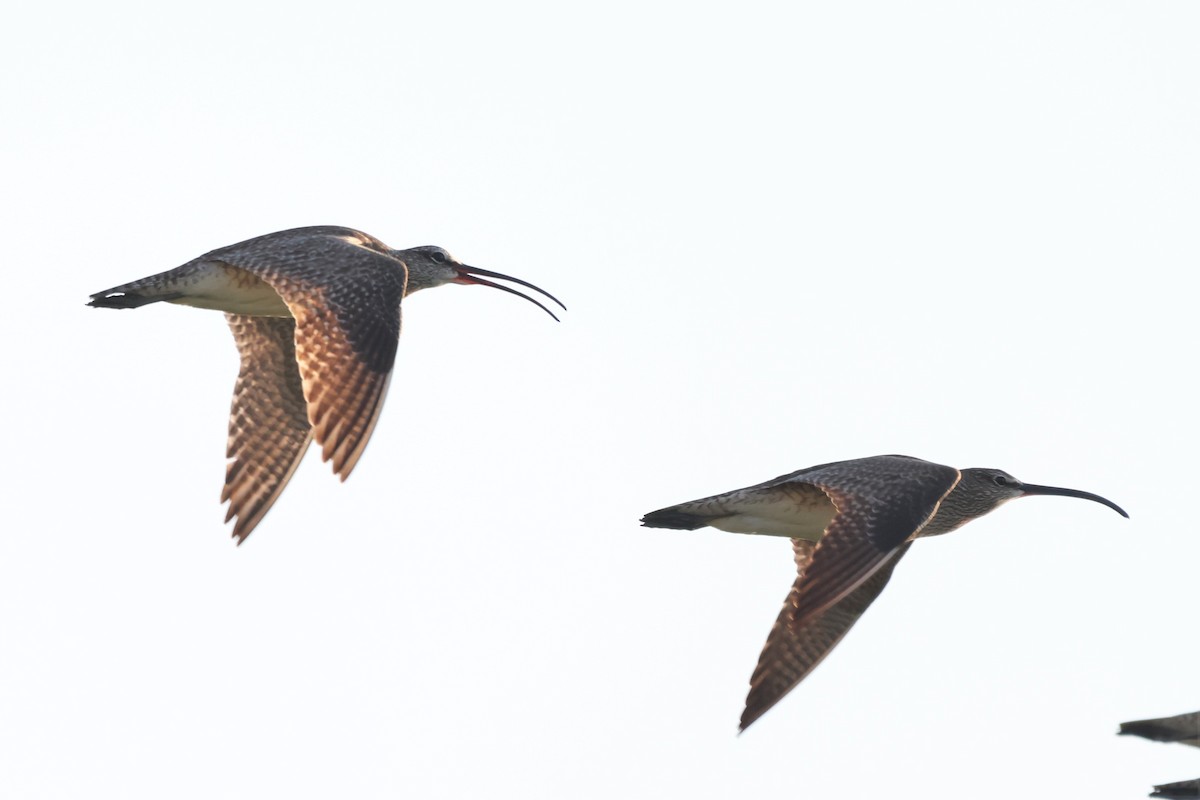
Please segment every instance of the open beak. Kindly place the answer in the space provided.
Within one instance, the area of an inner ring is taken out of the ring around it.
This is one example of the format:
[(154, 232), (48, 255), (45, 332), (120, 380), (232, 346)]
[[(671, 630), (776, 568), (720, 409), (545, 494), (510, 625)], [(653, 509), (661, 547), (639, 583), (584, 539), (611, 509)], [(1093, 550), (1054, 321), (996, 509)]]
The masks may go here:
[(461, 264), (456, 264), (452, 267), (458, 272), (458, 276), (452, 282), (462, 284), (478, 284), (498, 289), (521, 297), (535, 304), (558, 322), (559, 318), (548, 308), (537, 300), (517, 290), (491, 281), (485, 278), (492, 278), (504, 280), (529, 288), (543, 295), (565, 310), (567, 309), (558, 299), (536, 286), (523, 280), (503, 274)]
[(1092, 493), (1071, 489), (1022, 483), (1021, 487), (1024, 495), (1053, 495), (1073, 497), (1089, 500), (1105, 505), (1127, 518), (1130, 517), (1124, 510), (1108, 499)]

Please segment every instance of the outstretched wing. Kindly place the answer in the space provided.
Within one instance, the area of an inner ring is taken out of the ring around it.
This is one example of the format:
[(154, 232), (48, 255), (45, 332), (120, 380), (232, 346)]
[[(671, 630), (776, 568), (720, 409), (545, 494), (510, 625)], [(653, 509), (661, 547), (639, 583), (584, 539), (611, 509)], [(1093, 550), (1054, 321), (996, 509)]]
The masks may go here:
[(741, 726), (743, 730), (799, 683), (831, 651), (883, 589), (909, 542), (937, 511), (940, 503), (959, 481), (959, 470), (906, 456), (880, 456), (813, 466), (757, 485), (661, 509), (646, 515), (642, 521), (645, 526), (690, 529), (709, 525), (726, 531), (787, 536), (793, 540), (799, 574), (764, 648), (753, 677)]
[(841, 640), (886, 586), (897, 563), (911, 545), (904, 544), (864, 582), (823, 613), (802, 624), (796, 624), (799, 607), (797, 602), (815, 547), (813, 543), (797, 539), (793, 541), (798, 574), (791, 591), (770, 633), (750, 681), (750, 688), (738, 731), (743, 731), (764, 714), (814, 670)]
[(402, 262), (390, 255), (386, 246), (368, 235), (345, 228), (328, 227), (284, 231), (211, 252), (198, 259), (244, 270), (266, 282), (279, 294), (295, 319), (295, 355), (314, 438), (322, 449), (323, 460), (332, 460), (334, 472), (344, 480), (351, 473), (370, 437), (382, 407), (396, 355), (401, 320), (400, 304), (406, 290), (407, 270)]
[(816, 486), (826, 493), (838, 511), (814, 551), (804, 579), (797, 582), (792, 601), (796, 608), (794, 624), (801, 627), (845, 598), (893, 557), (896, 551), (919, 531), (936, 512), (941, 501), (957, 483), (960, 473), (953, 468), (903, 456), (881, 456), (826, 465), (806, 471), (797, 479)]
[(312, 435), (295, 355), (294, 334), (295, 324), (293, 319), (226, 314), (241, 357), (241, 366), (235, 386), (230, 418), (227, 454), (229, 461), (221, 501), (230, 503), (226, 521), (237, 518), (232, 534), (240, 544), (248, 536), (279, 497), (305, 453)]

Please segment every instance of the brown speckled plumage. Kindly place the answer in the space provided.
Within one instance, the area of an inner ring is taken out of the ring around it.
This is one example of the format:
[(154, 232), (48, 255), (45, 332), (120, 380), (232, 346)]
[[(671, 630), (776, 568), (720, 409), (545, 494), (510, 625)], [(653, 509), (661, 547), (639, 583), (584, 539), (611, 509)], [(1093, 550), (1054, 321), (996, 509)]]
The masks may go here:
[(299, 464), (313, 436), (295, 354), (293, 319), (226, 314), (241, 357), (241, 367), (235, 385), (230, 417), (227, 456), (229, 460), (221, 501), (230, 503), (225, 522), (238, 518), (232, 534), (240, 541), (244, 540), (274, 503)]
[(889, 455), (818, 465), (742, 489), (665, 508), (646, 515), (642, 521), (645, 526), (692, 530), (709, 525), (726, 531), (784, 536), (792, 539), (798, 576), (770, 633), (753, 675), (740, 727), (743, 731), (804, 679), (837, 644), (884, 589), (897, 563), (916, 538), (945, 533), (1013, 498), (1028, 494), (1058, 494), (1094, 500), (1125, 513), (1106, 499), (1079, 491), (1021, 483), (1000, 470), (975, 468), (960, 470), (906, 456)]
[(801, 621), (801, 591), (815, 545), (805, 540), (793, 540), (797, 570), (797, 577), (780, 613), (770, 632), (750, 681), (750, 685), (739, 727), (743, 731), (810, 674), (841, 640), (886, 586), (896, 565), (910, 545), (905, 544), (865, 581), (824, 612)]
[(480, 277), (501, 278), (547, 293), (519, 279), (460, 264), (440, 248), (428, 246), (396, 251), (364, 232), (337, 226), (316, 226), (273, 233), (214, 250), (175, 269), (92, 295), (91, 306), (129, 309), (160, 301), (225, 311), (242, 359), (231, 412), (226, 481), (221, 500), (230, 502), (227, 520), (236, 519), (233, 536), (243, 542), (282, 492), (312, 439), (343, 481), (351, 474), (372, 434), (384, 402), (395, 359), (401, 325), (401, 300), (415, 291), (451, 282), (483, 284), (516, 294), (551, 312), (531, 297)]

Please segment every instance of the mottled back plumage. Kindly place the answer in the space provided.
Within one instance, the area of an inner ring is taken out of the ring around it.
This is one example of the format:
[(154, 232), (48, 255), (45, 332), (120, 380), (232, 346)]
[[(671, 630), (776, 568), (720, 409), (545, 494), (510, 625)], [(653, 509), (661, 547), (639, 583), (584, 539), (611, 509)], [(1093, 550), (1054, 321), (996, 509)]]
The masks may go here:
[(707, 525), (731, 532), (784, 536), (792, 539), (798, 576), (770, 633), (754, 673), (740, 727), (744, 730), (807, 676), (836, 645), (883, 590), (914, 538), (946, 533), (1022, 494), (1062, 494), (1096, 500), (1125, 513), (1107, 500), (1084, 492), (1024, 484), (1000, 470), (982, 469), (959, 470), (906, 456), (890, 455), (817, 465), (745, 488), (665, 508), (646, 515), (642, 521), (645, 526), (693, 530)]
[(554, 314), (533, 298), (479, 276), (502, 278), (537, 290), (561, 306), (555, 298), (519, 279), (460, 264), (441, 248), (429, 246), (395, 251), (368, 234), (340, 226), (316, 226), (272, 233), (208, 252), (178, 268), (92, 295), (91, 306), (129, 309), (160, 301), (225, 311), (242, 359), (231, 412), (227, 476), (221, 500), (230, 502), (227, 520), (236, 518), (234, 535), (240, 542), (248, 536), (285, 487), (312, 439), (341, 480), (350, 476), (373, 432), (387, 392), (396, 355), (401, 325), (401, 301), (414, 291), (451, 282), (481, 284), (515, 294)]

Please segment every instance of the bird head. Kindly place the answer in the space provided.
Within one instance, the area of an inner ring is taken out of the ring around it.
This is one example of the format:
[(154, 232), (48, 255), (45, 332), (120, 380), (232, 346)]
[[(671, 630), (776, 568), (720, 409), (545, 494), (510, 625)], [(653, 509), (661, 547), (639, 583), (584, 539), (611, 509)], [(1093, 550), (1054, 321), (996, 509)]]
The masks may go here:
[(1078, 490), (1024, 483), (1002, 470), (991, 468), (969, 468), (962, 470), (959, 483), (944, 502), (954, 500), (955, 504), (965, 506), (964, 511), (972, 518), (988, 513), (1003, 503), (1018, 497), (1037, 495), (1057, 495), (1085, 499), (1105, 505), (1127, 518), (1128, 514), (1113, 502), (1098, 495)]
[(515, 289), (493, 282), (489, 278), (507, 281), (533, 290), (543, 295), (565, 310), (565, 306), (553, 296), (531, 283), (503, 274), (465, 265), (458, 261), (445, 249), (437, 246), (421, 246), (412, 248), (392, 251), (392, 255), (405, 263), (408, 269), (407, 295), (419, 290), (451, 283), (483, 285), (517, 295), (537, 305), (557, 320), (557, 316), (539, 301)]

